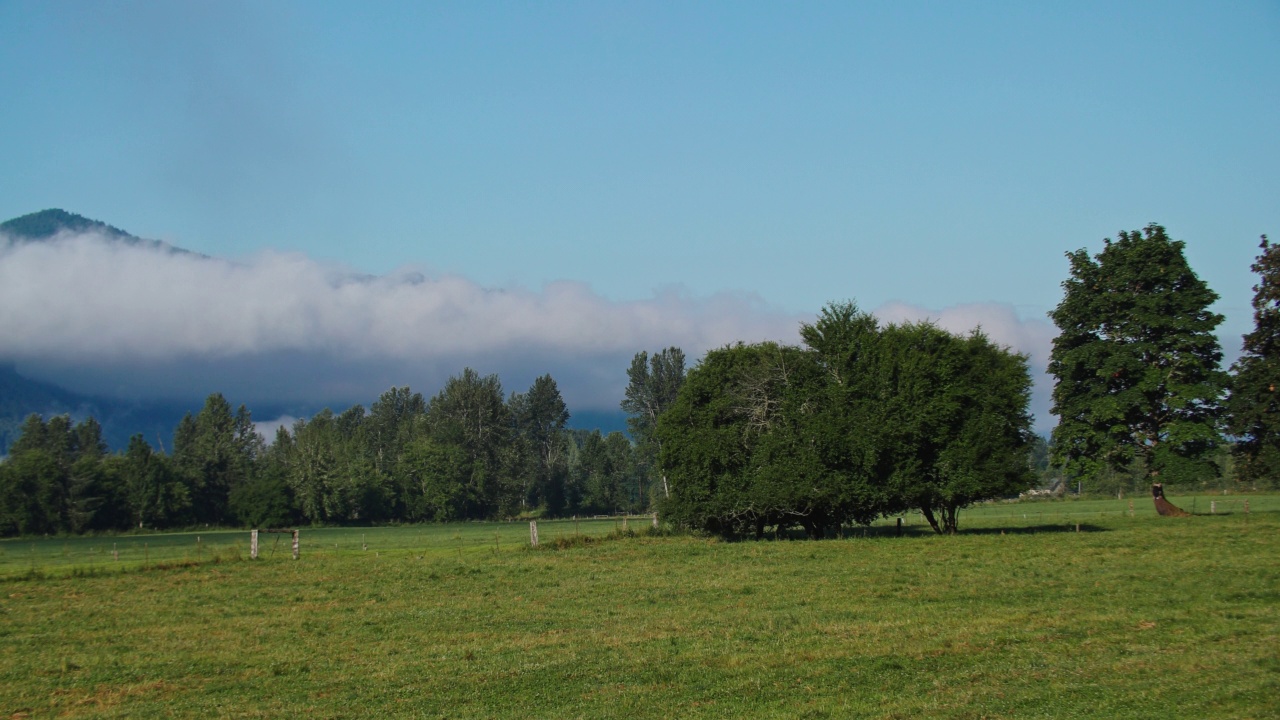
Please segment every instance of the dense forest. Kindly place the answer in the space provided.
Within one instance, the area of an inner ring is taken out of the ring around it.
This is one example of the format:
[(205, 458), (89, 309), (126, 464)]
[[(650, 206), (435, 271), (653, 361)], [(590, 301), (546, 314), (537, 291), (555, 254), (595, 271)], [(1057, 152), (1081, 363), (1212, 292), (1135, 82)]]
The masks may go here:
[(1208, 309), (1217, 297), (1186, 264), (1182, 244), (1154, 225), (1107, 241), (1101, 253), (1073, 252), (1063, 300), (1050, 315), (1060, 329), (1050, 360), (1058, 425), (1048, 443), (1030, 433), (1028, 358), (994, 343), (979, 331), (955, 335), (927, 322), (883, 325), (851, 303), (832, 303), (800, 330), (800, 344), (736, 344), (710, 351), (690, 370), (679, 347), (634, 355), (621, 408), (629, 414), (629, 435), (568, 429), (569, 412), (552, 376), (540, 376), (526, 391), (506, 394), (498, 377), (464, 369), (428, 400), (406, 386), (389, 389), (369, 406), (321, 412), (265, 438), (257, 433), (249, 410), (215, 393), (176, 425), (171, 449), (154, 448), (138, 433), (123, 452), (110, 453), (97, 419), (32, 415), (25, 420), (0, 467), (0, 536), (180, 527), (409, 522), (653, 512), (680, 526), (729, 535), (760, 534), (767, 528), (801, 527), (817, 538), (832, 527), (917, 511), (939, 532), (955, 532), (960, 508), (1052, 483), (1108, 493), (1140, 490), (1155, 482), (1206, 482), (1224, 473), (1249, 487), (1275, 487), (1280, 470), (1280, 251), (1263, 237), (1256, 264), (1255, 327), (1228, 373), (1214, 330), (1223, 318)]

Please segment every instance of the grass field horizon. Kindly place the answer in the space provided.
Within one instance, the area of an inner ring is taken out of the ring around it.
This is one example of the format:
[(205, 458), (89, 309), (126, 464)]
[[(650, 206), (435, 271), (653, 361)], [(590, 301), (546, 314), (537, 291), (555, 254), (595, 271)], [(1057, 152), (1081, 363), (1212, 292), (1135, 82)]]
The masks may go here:
[[(543, 549), (528, 549), (528, 522), (370, 528), (302, 528), (302, 559), (289, 560), (287, 542), (249, 562), (247, 530), (202, 534), (199, 559), (190, 534), (16, 540), (0, 541), (0, 701), (0, 717), (276, 716), (561, 717), (1276, 717), (1280, 693), (1280, 494), (1172, 496), (1193, 518), (1159, 518), (1147, 496), (1128, 499), (985, 504), (962, 513), (960, 535), (937, 538), (915, 517), (902, 537), (894, 537), (893, 519), (822, 542), (731, 542), (689, 536), (625, 537), (552, 549), (556, 539), (616, 534), (620, 520), (538, 522)], [(111, 567), (110, 542), (164, 547), (150, 566)], [(22, 580), (46, 549), (64, 560)]]
[[(31, 576), (90, 575), (244, 560), (250, 556), (250, 531), (244, 528), (211, 528), (82, 535), (31, 536), (0, 539), (0, 582)], [(530, 533), (528, 520), (362, 526), (300, 526), (303, 555), (320, 555), (361, 553), (428, 556), (513, 551), (529, 546)], [(1118, 499), (1096, 496), (985, 502), (960, 511), (960, 533), (996, 531), (1027, 533), (1057, 531), (1079, 524), (1086, 530), (1101, 519), (1157, 517), (1151, 499), (1144, 495)], [(545, 543), (577, 536), (597, 538), (623, 530), (642, 531), (651, 526), (650, 515), (538, 519), (540, 541)], [(1246, 500), (1252, 513), (1280, 511), (1280, 494), (1201, 492), (1172, 496), (1187, 511), (1199, 516), (1244, 514)], [(285, 534), (261, 533), (260, 560), (291, 558), (290, 539)], [(845, 526), (838, 537), (865, 537), (896, 533), (896, 517), (883, 517), (868, 526)], [(933, 533), (919, 512), (902, 514), (905, 535)], [(803, 537), (796, 527), (782, 536), (790, 540)]]

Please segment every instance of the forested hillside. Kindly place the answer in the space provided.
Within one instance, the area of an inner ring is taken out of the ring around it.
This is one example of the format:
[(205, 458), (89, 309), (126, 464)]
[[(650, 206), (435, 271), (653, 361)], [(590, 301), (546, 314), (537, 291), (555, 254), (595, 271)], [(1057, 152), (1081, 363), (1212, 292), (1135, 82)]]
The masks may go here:
[(0, 224), (0, 238), (6, 237), (14, 241), (25, 242), (48, 240), (63, 235), (93, 234), (113, 242), (119, 242), (127, 245), (149, 247), (179, 253), (191, 252), (160, 241), (143, 239), (108, 224), (59, 209), (48, 209), (12, 219)]

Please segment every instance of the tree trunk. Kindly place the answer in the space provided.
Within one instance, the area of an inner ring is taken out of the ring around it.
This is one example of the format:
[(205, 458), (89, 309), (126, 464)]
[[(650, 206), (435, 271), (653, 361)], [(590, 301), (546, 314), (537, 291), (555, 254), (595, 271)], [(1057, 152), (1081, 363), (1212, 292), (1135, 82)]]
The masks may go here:
[(958, 517), (957, 519), (958, 509), (955, 505), (944, 506), (942, 510), (943, 516), (944, 531), (948, 534), (953, 535), (957, 533), (958, 527)]
[(920, 510), (933, 529), (938, 534), (943, 534), (943, 531), (932, 511), (932, 508), (927, 505), (922, 504)]

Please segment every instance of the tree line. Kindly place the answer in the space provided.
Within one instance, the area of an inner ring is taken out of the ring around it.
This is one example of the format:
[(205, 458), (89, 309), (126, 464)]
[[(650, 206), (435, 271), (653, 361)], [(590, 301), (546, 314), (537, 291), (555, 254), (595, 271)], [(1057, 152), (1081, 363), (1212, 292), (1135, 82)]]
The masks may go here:
[(1152, 224), (1107, 240), (1095, 256), (1083, 249), (1067, 253), (1070, 269), (1061, 302), (1049, 314), (1058, 328), (1048, 370), (1055, 378), (1052, 412), (1060, 418), (1047, 449), (1030, 432), (1027, 358), (993, 344), (979, 330), (967, 336), (953, 335), (927, 322), (883, 325), (851, 303), (829, 304), (814, 323), (801, 325), (801, 345), (741, 344), (712, 351), (695, 367), (673, 404), (656, 424), (662, 470), (673, 488), (663, 512), (684, 524), (726, 534), (762, 533), (769, 527), (801, 526), (813, 537), (828, 529), (907, 511), (919, 512), (938, 533), (956, 531), (958, 509), (979, 501), (1017, 494), (1038, 482), (1032, 466), (1048, 460), (1047, 472), (1096, 489), (1126, 475), (1151, 488), (1166, 481), (1205, 482), (1219, 476), (1228, 458), (1236, 481), (1251, 487), (1277, 487), (1280, 468), (1280, 251), (1263, 236), (1255, 264), (1254, 330), (1244, 337), (1242, 353), (1229, 372), (1220, 367), (1223, 355), (1215, 330), (1224, 318), (1210, 309), (1218, 297), (1189, 267), (1183, 242), (1171, 239), (1163, 226)]
[(109, 454), (96, 420), (30, 416), (0, 469), (0, 534), (75, 532), (146, 527), (443, 521), (504, 517), (659, 511), (674, 524), (733, 536), (799, 526), (816, 538), (846, 523), (865, 523), (889, 514), (919, 512), (939, 533), (956, 532), (958, 511), (975, 502), (1017, 494), (1039, 482), (1034, 467), (1097, 488), (1123, 474), (1144, 483), (1215, 478), (1228, 451), (1237, 482), (1275, 488), (1280, 470), (1280, 251), (1263, 237), (1255, 271), (1254, 325), (1231, 372), (1222, 370), (1213, 293), (1186, 262), (1183, 245), (1156, 224), (1106, 240), (1102, 252), (1071, 251), (1063, 299), (1050, 315), (1059, 329), (1050, 357), (1054, 412), (1060, 419), (1048, 444), (1030, 432), (1028, 358), (994, 343), (980, 331), (958, 336), (927, 322), (882, 325), (851, 302), (831, 303), (800, 329), (800, 344), (734, 344), (710, 351), (689, 371), (679, 347), (634, 355), (623, 400), (630, 436), (567, 429), (569, 414), (553, 378), (544, 374), (525, 392), (505, 395), (498, 377), (464, 369), (429, 400), (407, 388), (391, 388), (370, 406), (323, 412), (279, 430), (270, 444), (256, 432), (249, 412), (215, 393), (177, 425), (171, 454), (135, 436), (123, 453)]
[(499, 378), (466, 368), (429, 400), (405, 387), (388, 389), (367, 410), (359, 404), (337, 414), (329, 410), (279, 429), (270, 444), (256, 431), (248, 408), (234, 409), (220, 393), (211, 394), (198, 414), (184, 416), (174, 431), (172, 453), (157, 450), (136, 434), (123, 452), (110, 454), (93, 417), (74, 424), (68, 416), (28, 417), (0, 470), (0, 535), (36, 534), (215, 525), (263, 527), (310, 523), (420, 522), (494, 518), (536, 513), (557, 515), (648, 511), (648, 460), (624, 434), (567, 429), (568, 412), (553, 377), (540, 376), (526, 392), (505, 396)]

